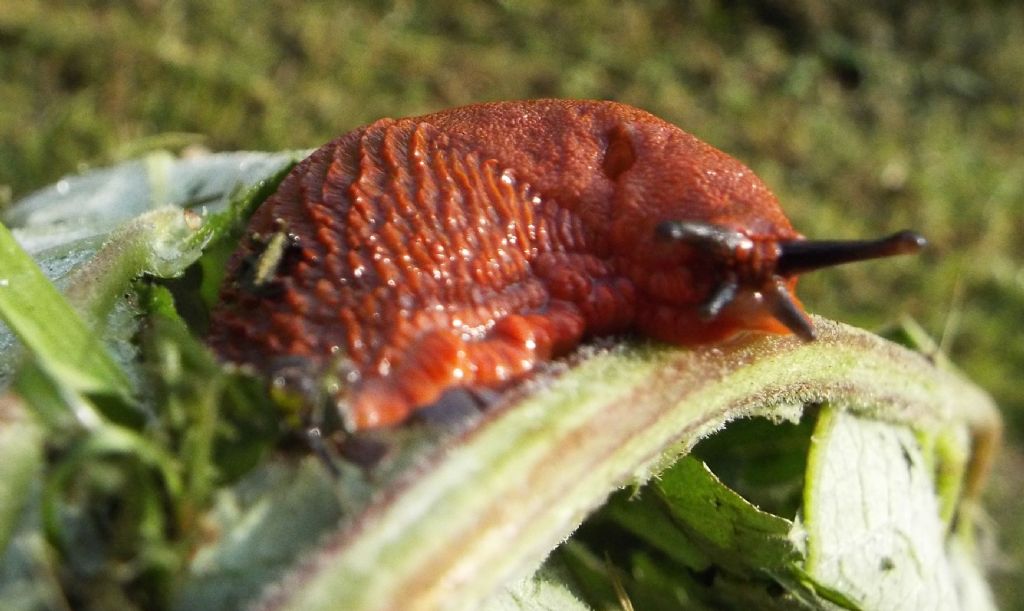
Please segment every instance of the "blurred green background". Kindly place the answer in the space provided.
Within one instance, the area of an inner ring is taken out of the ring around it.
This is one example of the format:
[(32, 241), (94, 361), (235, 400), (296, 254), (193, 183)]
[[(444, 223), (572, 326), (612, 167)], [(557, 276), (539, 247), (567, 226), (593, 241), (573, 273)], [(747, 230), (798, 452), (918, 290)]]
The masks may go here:
[(477, 101), (551, 96), (613, 99), (645, 108), (746, 162), (775, 190), (797, 228), (810, 237), (861, 237), (912, 227), (924, 232), (934, 244), (925, 256), (865, 264), (811, 276), (801, 284), (801, 296), (811, 311), (880, 331), (910, 315), (977, 382), (992, 392), (1007, 416), (1008, 441), (987, 496), (998, 540), (988, 555), (1005, 608), (1024, 605), (1019, 573), (1024, 556), (1024, 455), (1022, 451), (1024, 344), (1018, 328), (1024, 323), (1024, 9), (1016, 2), (935, 3), (930, 1), (845, 3), (811, 0), (660, 2), (389, 2), (307, 3), (242, 0), (219, 2), (140, 0), (124, 2), (42, 2), (11, 0), (0, 11), (0, 206), (70, 173), (163, 148), (204, 147), (215, 150), (308, 148), (378, 117), (418, 114)]

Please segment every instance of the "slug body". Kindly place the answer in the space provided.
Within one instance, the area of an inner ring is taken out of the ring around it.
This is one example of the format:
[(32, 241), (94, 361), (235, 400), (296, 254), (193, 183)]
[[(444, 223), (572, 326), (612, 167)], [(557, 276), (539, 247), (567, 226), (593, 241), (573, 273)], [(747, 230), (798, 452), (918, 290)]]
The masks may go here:
[(255, 214), (233, 259), (211, 322), (210, 343), (224, 360), (250, 365), (271, 377), (290, 363), (301, 362), (308, 371), (333, 372), (347, 381), (335, 398), (350, 430), (396, 424), (452, 387), (497, 388), (523, 377), (538, 364), (568, 352), (586, 337), (631, 331), (676, 345), (709, 342), (746, 330), (814, 336), (810, 321), (792, 295), (797, 273), (823, 265), (917, 250), (924, 240), (908, 232), (875, 242), (807, 242), (792, 228), (769, 189), (743, 164), (672, 125), (638, 109), (613, 102), (542, 100), (480, 104), (402, 120), (381, 119), (324, 145), (294, 169)]

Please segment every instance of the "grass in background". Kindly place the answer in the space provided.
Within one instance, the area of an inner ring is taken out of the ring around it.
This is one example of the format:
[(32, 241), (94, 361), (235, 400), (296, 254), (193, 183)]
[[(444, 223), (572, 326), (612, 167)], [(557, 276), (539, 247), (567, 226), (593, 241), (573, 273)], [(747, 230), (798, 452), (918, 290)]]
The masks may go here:
[[(976, 3), (969, 10), (925, 1), (841, 6), (819, 0), (711, 3), (514, 2), (384, 3), (366, 1), (327, 6), (284, 2), (28, 2), (5, 5), (0, 17), (0, 200), (20, 197), (68, 172), (133, 156), (153, 147), (177, 148), (198, 143), (217, 150), (308, 148), (379, 116), (404, 116), (476, 101), (547, 96), (610, 98), (644, 107), (745, 161), (774, 189), (799, 230), (812, 237), (872, 236), (905, 227), (921, 229), (935, 245), (924, 258), (878, 262), (808, 277), (800, 293), (813, 312), (878, 329), (908, 313), (922, 324), (973, 378), (992, 391), (1006, 412), (1014, 444), (1005, 455), (1003, 474), (1021, 473), (1020, 428), (1024, 423), (1024, 344), (1018, 331), (1024, 312), (1024, 8), (1009, 2)], [(1020, 482), (1004, 479), (993, 485), (994, 511), (1012, 512)], [(1007, 542), (1017, 541), (1016, 558), (1024, 558), (1024, 524), (998, 514)], [(1013, 577), (1004, 578), (1008, 601)]]

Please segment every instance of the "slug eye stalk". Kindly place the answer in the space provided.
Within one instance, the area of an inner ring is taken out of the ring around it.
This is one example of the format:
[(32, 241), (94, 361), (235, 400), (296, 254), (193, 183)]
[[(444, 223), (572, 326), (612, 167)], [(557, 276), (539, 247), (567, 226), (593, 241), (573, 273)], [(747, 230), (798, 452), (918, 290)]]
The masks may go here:
[(825, 240), (792, 240), (779, 242), (779, 255), (776, 270), (780, 275), (787, 276), (847, 263), (919, 252), (927, 245), (927, 240), (917, 232), (905, 230), (877, 240), (851, 240), (847, 241)]

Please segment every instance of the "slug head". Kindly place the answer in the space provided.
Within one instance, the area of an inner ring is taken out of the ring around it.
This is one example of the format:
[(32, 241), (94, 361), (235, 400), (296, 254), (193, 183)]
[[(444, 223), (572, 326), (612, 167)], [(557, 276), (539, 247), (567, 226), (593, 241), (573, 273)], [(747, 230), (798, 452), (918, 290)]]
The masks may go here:
[(793, 229), (774, 196), (748, 167), (675, 127), (653, 124), (617, 126), (608, 133), (605, 173), (616, 182), (610, 247), (621, 255), (625, 271), (639, 291), (638, 325), (643, 333), (674, 343), (697, 343), (721, 339), (743, 330), (792, 333), (805, 340), (814, 339), (813, 324), (793, 293), (799, 273), (845, 263), (917, 252), (927, 244), (923, 236), (907, 230), (876, 240), (834, 241), (808, 241)]
[(815, 337), (813, 324), (792, 293), (798, 274), (845, 263), (919, 252), (927, 243), (925, 238), (916, 232), (905, 230), (877, 240), (851, 240), (847, 241), (792, 239), (755, 241), (742, 232), (718, 225), (683, 221), (664, 221), (655, 226), (656, 238), (661, 241), (701, 250), (710, 259), (711, 266), (721, 270), (721, 275), (703, 301), (696, 306), (696, 314), (701, 321), (712, 326), (727, 314), (730, 321), (744, 329), (748, 321), (751, 328), (773, 331), (771, 320), (807, 342)]

